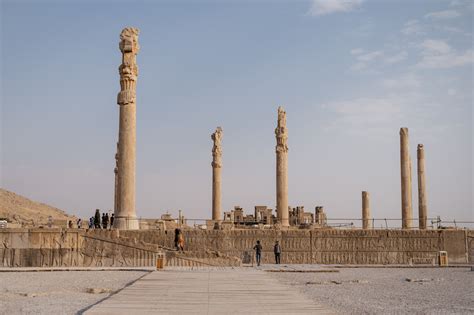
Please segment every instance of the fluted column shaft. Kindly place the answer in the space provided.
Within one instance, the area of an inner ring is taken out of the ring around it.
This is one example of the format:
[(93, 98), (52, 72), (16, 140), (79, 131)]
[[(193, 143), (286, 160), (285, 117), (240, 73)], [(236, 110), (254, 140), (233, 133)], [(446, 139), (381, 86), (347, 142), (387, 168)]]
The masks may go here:
[(368, 229), (372, 228), (372, 224), (370, 218), (370, 209), (369, 192), (365, 191), (362, 191), (362, 228), (364, 229)]
[(275, 133), (277, 142), (276, 149), (276, 202), (278, 222), (284, 227), (289, 227), (288, 197), (288, 152), (287, 137), (288, 139), (286, 124), (286, 113), (281, 106), (278, 109), (278, 124)]
[(213, 172), (212, 181), (212, 220), (221, 220), (221, 181), (222, 159), (222, 152), (221, 141), (223, 133), (221, 127), (218, 127), (215, 132), (211, 135), (211, 139), (215, 142), (212, 150), (213, 160), (211, 164)]
[(118, 161), (118, 179), (117, 188), (118, 192), (117, 205), (117, 209), (115, 214), (114, 227), (118, 229), (138, 229), (139, 225), (136, 217), (135, 202), (135, 186), (136, 182), (135, 178), (136, 166), (136, 83), (138, 72), (138, 68), (136, 62), (136, 55), (139, 49), (138, 40), (138, 29), (132, 28), (125, 28), (120, 35), (121, 40), (119, 46), (122, 53), (122, 63), (119, 68), (121, 90), (117, 98), (117, 102), (120, 107), (119, 130)]
[(409, 143), (408, 128), (400, 128), (400, 150), (401, 172), (401, 193), (402, 215), (402, 229), (410, 229), (412, 226), (413, 213), (412, 206), (412, 176), (411, 161), (409, 147)]
[(418, 144), (417, 151), (418, 180), (418, 191), (419, 221), (419, 229), (426, 229), (427, 223), (427, 198), (426, 189), (425, 166), (425, 155), (424, 148), (423, 144)]

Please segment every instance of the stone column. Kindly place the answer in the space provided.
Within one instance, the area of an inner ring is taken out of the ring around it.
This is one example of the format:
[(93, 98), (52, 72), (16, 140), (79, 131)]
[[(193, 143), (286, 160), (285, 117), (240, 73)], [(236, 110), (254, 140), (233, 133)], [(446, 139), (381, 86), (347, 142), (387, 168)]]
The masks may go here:
[(213, 172), (212, 185), (212, 220), (221, 220), (221, 180), (222, 158), (222, 150), (221, 143), (223, 132), (221, 127), (217, 127), (215, 132), (210, 136), (214, 143), (212, 151), (213, 160), (211, 164)]
[(408, 128), (400, 128), (400, 150), (401, 172), (401, 193), (402, 215), (402, 229), (410, 229), (412, 226), (413, 211), (412, 208), (412, 198), (411, 161), (409, 149), (409, 143)]
[(365, 191), (362, 191), (362, 228), (364, 229), (368, 229), (372, 228), (372, 226), (370, 218), (370, 209), (369, 196), (369, 192)]
[(116, 214), (118, 210), (119, 206), (118, 207), (119, 194), (119, 190), (118, 186), (119, 182), (118, 165), (118, 142), (117, 145), (117, 150), (115, 155), (115, 159), (116, 163), (114, 170), (115, 177), (114, 192), (114, 213)]
[(124, 28), (120, 35), (120, 42), (119, 47), (122, 53), (122, 63), (119, 68), (121, 90), (117, 97), (117, 102), (120, 108), (118, 160), (118, 175), (118, 207), (115, 213), (114, 227), (118, 229), (138, 229), (139, 225), (136, 217), (135, 202), (135, 178), (136, 156), (136, 84), (138, 72), (138, 68), (136, 62), (136, 56), (139, 50), (138, 39), (139, 30), (135, 28)]
[(276, 140), (276, 199), (277, 215), (278, 221), (284, 228), (289, 226), (288, 197), (288, 159), (287, 161), (288, 154), (287, 137), (288, 139), (286, 124), (286, 113), (282, 107), (278, 107), (278, 124), (275, 130)]
[(427, 221), (427, 199), (426, 190), (425, 167), (425, 157), (424, 148), (423, 144), (418, 144), (417, 151), (418, 180), (418, 195), (419, 217), (419, 229), (426, 229)]

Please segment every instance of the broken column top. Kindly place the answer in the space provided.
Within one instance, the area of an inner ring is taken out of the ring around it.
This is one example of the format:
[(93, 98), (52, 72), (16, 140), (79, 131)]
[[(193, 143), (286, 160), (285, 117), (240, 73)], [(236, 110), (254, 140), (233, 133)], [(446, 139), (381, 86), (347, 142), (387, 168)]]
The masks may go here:
[(400, 128), (400, 135), (408, 135), (408, 129), (407, 127), (404, 127)]

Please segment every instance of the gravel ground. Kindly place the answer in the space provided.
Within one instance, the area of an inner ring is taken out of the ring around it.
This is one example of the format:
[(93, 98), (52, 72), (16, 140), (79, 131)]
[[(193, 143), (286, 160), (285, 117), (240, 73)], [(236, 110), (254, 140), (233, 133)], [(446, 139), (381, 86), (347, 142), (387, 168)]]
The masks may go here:
[[(143, 271), (57, 271), (53, 272), (8, 272), (0, 273), (0, 314), (74, 314), (107, 297), (113, 292), (120, 289), (147, 273)], [(89, 288), (103, 289), (104, 293), (86, 293)]]
[(281, 281), (290, 285), (318, 303), (324, 305), (342, 314), (457, 314), (474, 314), (474, 271), (470, 271), (470, 268), (341, 268), (339, 273), (304, 273), (270, 272), (269, 274)]

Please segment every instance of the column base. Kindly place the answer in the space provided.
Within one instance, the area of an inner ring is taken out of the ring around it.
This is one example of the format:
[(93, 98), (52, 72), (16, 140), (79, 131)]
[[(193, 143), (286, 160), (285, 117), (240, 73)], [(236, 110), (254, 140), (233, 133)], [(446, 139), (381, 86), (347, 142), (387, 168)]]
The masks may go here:
[(135, 217), (127, 216), (129, 217), (115, 217), (114, 220), (114, 228), (120, 230), (138, 230), (139, 228), (139, 222), (137, 218)]

